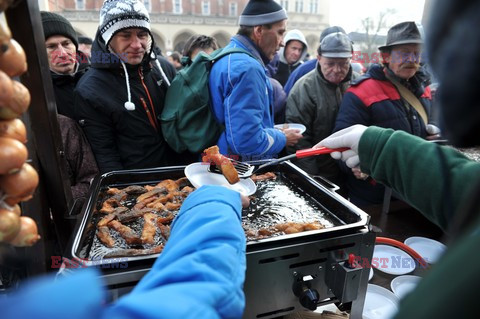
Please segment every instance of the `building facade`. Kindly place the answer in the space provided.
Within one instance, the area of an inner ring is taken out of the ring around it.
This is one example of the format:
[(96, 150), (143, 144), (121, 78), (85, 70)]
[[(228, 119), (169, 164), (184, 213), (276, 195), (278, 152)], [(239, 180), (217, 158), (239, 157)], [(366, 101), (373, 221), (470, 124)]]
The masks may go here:
[[(214, 37), (221, 46), (225, 46), (238, 29), (238, 17), (249, 0), (142, 0), (150, 14), (152, 31), (156, 44), (161, 48), (162, 52), (181, 51), (187, 39), (194, 34), (204, 34)], [(309, 47), (309, 53), (314, 54), (319, 42), (319, 36), (322, 30), (329, 25), (329, 0), (275, 0), (287, 10), (289, 16), (288, 29), (300, 29), (306, 37)], [(99, 12), (104, 0), (39, 0), (41, 10), (56, 12), (66, 17), (73, 25), (78, 34), (94, 38), (98, 26), (99, 18)]]

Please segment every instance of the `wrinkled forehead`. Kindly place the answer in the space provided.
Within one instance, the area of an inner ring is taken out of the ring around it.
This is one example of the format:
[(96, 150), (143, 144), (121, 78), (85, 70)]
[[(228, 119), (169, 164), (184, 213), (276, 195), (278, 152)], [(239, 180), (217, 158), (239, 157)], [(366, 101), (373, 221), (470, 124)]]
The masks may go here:
[(422, 45), (420, 44), (399, 44), (401, 45), (396, 45), (392, 47), (392, 52), (417, 52), (422, 50)]
[(53, 35), (49, 37), (45, 40), (46, 45), (47, 44), (51, 44), (60, 43), (67, 41), (68, 41), (72, 42), (73, 41), (69, 38), (65, 36), (61, 35)]

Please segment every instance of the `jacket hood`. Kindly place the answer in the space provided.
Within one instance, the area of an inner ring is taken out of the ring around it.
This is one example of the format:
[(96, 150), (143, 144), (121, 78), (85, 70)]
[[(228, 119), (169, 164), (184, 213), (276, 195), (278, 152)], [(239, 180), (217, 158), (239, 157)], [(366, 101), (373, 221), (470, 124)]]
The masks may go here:
[(280, 58), (280, 62), (287, 64), (288, 64), (285, 58), (284, 53), (285, 48), (290, 41), (292, 40), (296, 40), (301, 42), (305, 45), (304, 46), (302, 53), (299, 59), (294, 63), (293, 64), (294, 66), (303, 62), (304, 59), (307, 54), (308, 49), (308, 45), (305, 37), (301, 31), (296, 29), (290, 31), (286, 34), (284, 39), (285, 47), (280, 48), (278, 54)]
[[(98, 29), (93, 42), (91, 52), (91, 67), (98, 69), (116, 69), (121, 67), (120, 58), (119, 56), (113, 53), (107, 48), (105, 43)], [(145, 55), (141, 65), (145, 67), (149, 65), (152, 60), (155, 60), (155, 52), (152, 56), (153, 49), (155, 45), (152, 35), (150, 33), (151, 41), (151, 46), (149, 50)]]

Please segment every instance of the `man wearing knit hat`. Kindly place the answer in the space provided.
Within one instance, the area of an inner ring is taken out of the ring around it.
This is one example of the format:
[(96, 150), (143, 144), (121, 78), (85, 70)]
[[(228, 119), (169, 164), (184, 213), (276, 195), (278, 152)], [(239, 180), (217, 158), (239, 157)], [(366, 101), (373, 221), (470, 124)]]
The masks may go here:
[(42, 11), (41, 16), (44, 33), (46, 50), (54, 88), (58, 113), (74, 119), (74, 115), (73, 104), (74, 106), (73, 92), (78, 82), (88, 68), (88, 63), (83, 63), (82, 58), (77, 58), (78, 48), (78, 42), (75, 30), (67, 19), (57, 13)]
[(80, 127), (74, 120), (74, 91), (77, 84), (88, 68), (88, 63), (84, 63), (79, 56), (77, 36), (70, 22), (63, 17), (55, 13), (42, 11), (41, 16), (44, 33), (46, 50), (50, 69), (57, 107), (57, 115), (62, 141), (65, 162), (69, 177), (73, 199), (87, 196), (91, 181), (99, 171), (89, 144)]
[(252, 56), (242, 53), (234, 53), (217, 61), (213, 66), (209, 78), (209, 89), (215, 115), (217, 120), (226, 127), (217, 143), (222, 154), (238, 156), (242, 159), (266, 158), (275, 156), (288, 145), (294, 145), (303, 136), (296, 130), (289, 129), (282, 131), (273, 128), (273, 98), (272, 87), (266, 73), (265, 66), (283, 45), (283, 36), (286, 30), (287, 15), (285, 10), (273, 0), (250, 0), (239, 18), (240, 27), (237, 33), (226, 47), (239, 47), (249, 52)]
[(157, 116), (161, 114), (167, 89), (175, 74), (174, 68), (163, 58), (153, 53), (154, 43), (151, 32), (149, 14), (142, 2), (137, 0), (105, 0), (100, 11), (100, 23), (92, 46), (91, 57), (91, 68), (80, 82), (75, 93), (75, 105), (76, 117), (80, 122), (88, 138), (100, 169), (102, 173), (114, 170), (149, 168), (177, 164), (176, 154), (166, 145)]

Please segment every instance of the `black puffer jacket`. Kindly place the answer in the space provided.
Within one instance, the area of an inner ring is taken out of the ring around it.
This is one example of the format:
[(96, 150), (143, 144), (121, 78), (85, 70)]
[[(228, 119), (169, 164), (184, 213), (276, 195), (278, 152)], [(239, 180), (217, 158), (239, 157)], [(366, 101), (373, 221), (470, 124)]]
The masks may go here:
[[(77, 58), (78, 64), (78, 68), (74, 75), (69, 75), (59, 74), (52, 72), (51, 73), (57, 108), (57, 112), (62, 115), (66, 116), (73, 119), (75, 115), (74, 110), (74, 91), (77, 84), (81, 78), (89, 68), (88, 60), (79, 58)], [(83, 56), (83, 53), (79, 52), (78, 57)]]
[[(84, 130), (91, 146), (101, 173), (114, 170), (148, 168), (177, 164), (176, 155), (168, 146), (163, 137), (159, 122), (156, 117), (162, 112), (167, 86), (164, 79), (148, 54), (140, 65), (134, 66), (126, 64), (128, 72), (128, 79), (131, 95), (131, 102), (135, 104), (135, 110), (127, 110), (124, 103), (128, 101), (127, 88), (127, 80), (122, 65), (115, 57), (106, 50), (104, 42), (98, 31), (92, 47), (91, 68), (85, 75), (78, 84), (75, 93), (75, 110), (76, 116)], [(163, 57), (158, 57), (160, 64), (170, 83), (175, 74), (174, 68)], [(157, 127), (155, 128), (147, 113), (147, 109)]]

